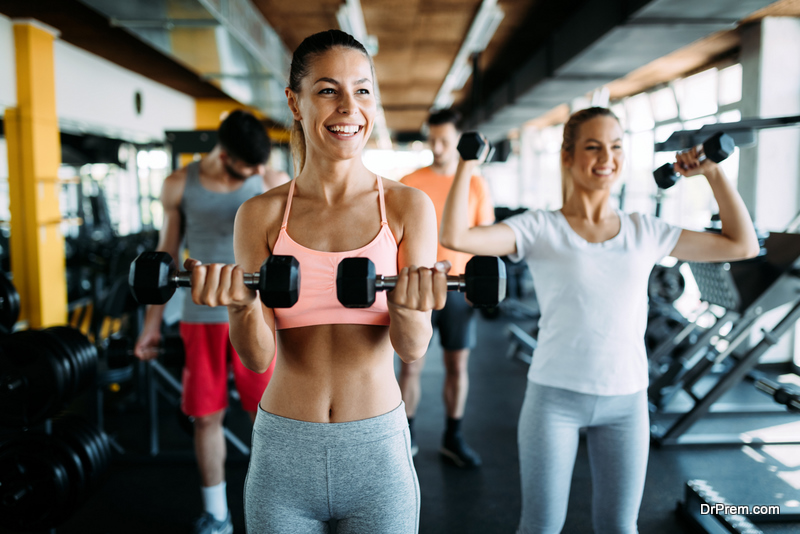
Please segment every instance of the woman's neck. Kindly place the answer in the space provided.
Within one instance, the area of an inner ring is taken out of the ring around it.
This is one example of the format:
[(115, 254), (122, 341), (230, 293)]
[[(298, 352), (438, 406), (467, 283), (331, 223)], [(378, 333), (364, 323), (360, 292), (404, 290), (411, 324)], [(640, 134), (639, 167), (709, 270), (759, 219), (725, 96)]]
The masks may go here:
[(307, 160), (302, 171), (296, 179), (298, 184), (304, 189), (304, 193), (311, 196), (318, 197), (328, 203), (335, 203), (343, 197), (365, 188), (372, 188), (376, 179), (376, 175), (367, 169), (360, 160), (329, 161), (318, 159), (311, 161)]
[(584, 220), (596, 223), (602, 222), (611, 215), (614, 211), (609, 202), (610, 194), (609, 190), (597, 191), (586, 191), (575, 189), (567, 199), (561, 210), (565, 216), (574, 217)]

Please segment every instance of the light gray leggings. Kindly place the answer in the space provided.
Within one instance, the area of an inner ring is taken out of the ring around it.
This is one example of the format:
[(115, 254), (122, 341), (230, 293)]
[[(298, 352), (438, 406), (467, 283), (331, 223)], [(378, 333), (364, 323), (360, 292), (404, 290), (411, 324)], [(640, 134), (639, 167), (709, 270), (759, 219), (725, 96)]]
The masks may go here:
[(363, 533), (386, 534), (413, 534), (418, 532), (420, 505), (419, 485), (410, 450), (410, 439), (404, 404), (399, 407), (384, 415), (364, 420), (340, 423), (316, 423), (287, 419), (267, 412), (259, 408), (253, 430), (252, 451), (245, 484), (245, 520), (248, 534), (298, 534), (328, 533), (333, 523), (337, 534)]
[[(592, 515), (594, 531), (598, 534), (636, 534), (637, 520), (644, 486), (649, 448), (649, 421), (646, 390), (631, 395), (613, 396), (597, 396), (536, 384), (529, 381), (519, 420), (518, 433), (522, 494), (522, 507), (519, 534), (560, 533), (565, 521), (572, 474), (578, 447), (580, 428), (586, 427), (592, 486)], [(589, 503), (573, 503), (585, 506)]]

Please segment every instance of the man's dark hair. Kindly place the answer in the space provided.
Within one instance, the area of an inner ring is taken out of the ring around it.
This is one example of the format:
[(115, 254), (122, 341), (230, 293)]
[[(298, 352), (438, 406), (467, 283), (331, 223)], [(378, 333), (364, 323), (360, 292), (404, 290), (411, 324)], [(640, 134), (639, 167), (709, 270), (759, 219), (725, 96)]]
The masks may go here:
[(459, 129), (459, 125), (462, 117), (459, 112), (451, 109), (446, 109), (433, 112), (429, 115), (427, 122), (429, 126), (436, 126), (450, 123), (457, 129)]
[(229, 155), (250, 165), (258, 165), (266, 163), (269, 158), (271, 145), (264, 126), (254, 115), (242, 110), (237, 110), (230, 113), (221, 124), (218, 130), (218, 140), (220, 145)]

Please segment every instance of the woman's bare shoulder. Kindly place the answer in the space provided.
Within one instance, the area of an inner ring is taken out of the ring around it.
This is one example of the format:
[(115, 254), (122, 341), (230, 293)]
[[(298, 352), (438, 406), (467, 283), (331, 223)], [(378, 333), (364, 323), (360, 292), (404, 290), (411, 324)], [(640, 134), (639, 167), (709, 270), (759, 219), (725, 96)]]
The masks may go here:
[(252, 223), (261, 226), (270, 226), (277, 220), (279, 225), (282, 219), (288, 195), (289, 187), (289, 183), (274, 188), (249, 199), (243, 203), (239, 210), (241, 216), (252, 219)]
[(436, 216), (433, 204), (427, 194), (420, 190), (391, 180), (384, 179), (384, 183), (387, 217), (390, 226), (398, 243), (403, 239), (407, 229), (423, 228), (430, 224), (435, 230), (436, 222)]
[(411, 211), (421, 209), (425, 209), (430, 200), (427, 194), (417, 188), (411, 187), (390, 179), (382, 178), (383, 185), (386, 196), (387, 210), (391, 207), (404, 211)]

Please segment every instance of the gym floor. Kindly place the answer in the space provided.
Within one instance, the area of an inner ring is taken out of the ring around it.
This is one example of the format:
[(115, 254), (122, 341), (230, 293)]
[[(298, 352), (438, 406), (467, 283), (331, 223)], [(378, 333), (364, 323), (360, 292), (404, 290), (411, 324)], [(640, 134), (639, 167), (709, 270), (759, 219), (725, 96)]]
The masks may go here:
[[(506, 358), (508, 324), (512, 321), (526, 329), (530, 324), (503, 316), (491, 321), (478, 316), (479, 343), (470, 360), (471, 385), (464, 427), (468, 442), (482, 455), (484, 464), (479, 470), (463, 471), (441, 462), (437, 453), (445, 419), (441, 393), (444, 371), (437, 337), (432, 341), (422, 378), (423, 396), (415, 424), (420, 451), (415, 459), (422, 495), (420, 533), (515, 533), (521, 504), (520, 500), (516, 431), (517, 420), (525, 389), (527, 366), (518, 360)], [(191, 521), (201, 513), (199, 478), (194, 465), (189, 436), (178, 425), (175, 408), (162, 401), (161, 446), (165, 453), (153, 459), (146, 456), (147, 424), (143, 412), (132, 407), (107, 412), (106, 430), (127, 452), (123, 455), (116, 454), (109, 474), (102, 485), (67, 523), (57, 529), (58, 534), (118, 534), (147, 532), (152, 534), (190, 532)], [(800, 504), (800, 444), (755, 448), (735, 446), (652, 447), (638, 529), (644, 534), (671, 534), (690, 531), (675, 515), (676, 502), (682, 499), (686, 480), (706, 479), (733, 504), (782, 504), (782, 511), (788, 510), (786, 503)], [(591, 533), (591, 485), (586, 448), (582, 442), (575, 467), (565, 533)], [(227, 471), (228, 495), (236, 532), (244, 532), (242, 490), (248, 460), (229, 446)], [(714, 416), (695, 425), (693, 432), (743, 431), (741, 418)], [(752, 419), (751, 429), (780, 426), (798, 433), (800, 417), (777, 413)], [(233, 404), (226, 423), (243, 440), (249, 443), (249, 419)], [(722, 399), (761, 402), (768, 399), (744, 383)], [(765, 533), (800, 533), (800, 523), (790, 524), (759, 524)]]

